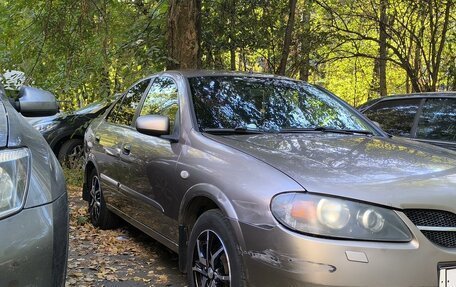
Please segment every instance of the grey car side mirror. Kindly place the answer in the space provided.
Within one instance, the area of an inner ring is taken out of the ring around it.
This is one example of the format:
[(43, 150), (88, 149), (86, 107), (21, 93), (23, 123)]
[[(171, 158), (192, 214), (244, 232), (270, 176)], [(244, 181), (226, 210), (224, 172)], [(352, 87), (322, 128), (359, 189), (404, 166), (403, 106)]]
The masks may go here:
[(154, 136), (166, 135), (169, 134), (170, 125), (169, 124), (169, 119), (167, 116), (157, 115), (144, 115), (146, 116), (141, 116), (137, 118), (136, 123), (136, 129), (141, 133)]
[(19, 99), (15, 102), (16, 110), (23, 115), (28, 117), (49, 116), (56, 114), (59, 110), (59, 108), (55, 98), (53, 94), (47, 91), (32, 87), (23, 86), (19, 91)]

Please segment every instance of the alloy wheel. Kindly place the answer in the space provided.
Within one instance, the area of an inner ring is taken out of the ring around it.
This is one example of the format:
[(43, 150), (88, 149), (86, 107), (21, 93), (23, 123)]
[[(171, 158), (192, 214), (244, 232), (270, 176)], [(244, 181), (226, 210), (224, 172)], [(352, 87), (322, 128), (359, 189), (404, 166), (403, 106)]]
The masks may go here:
[(70, 168), (77, 168), (81, 166), (82, 166), (81, 159), (83, 155), (83, 146), (81, 145), (76, 145), (70, 150), (66, 157), (65, 162), (66, 160), (66, 165)]
[(200, 287), (226, 287), (231, 286), (230, 262), (226, 248), (220, 237), (212, 230), (206, 230), (201, 232), (196, 241), (193, 254), (193, 263), (192, 268), (195, 286)]
[(92, 183), (90, 191), (90, 197), (91, 195), (89, 206), (90, 215), (92, 220), (92, 222), (98, 222), (100, 216), (101, 208), (101, 189), (99, 180), (97, 176), (92, 177)]

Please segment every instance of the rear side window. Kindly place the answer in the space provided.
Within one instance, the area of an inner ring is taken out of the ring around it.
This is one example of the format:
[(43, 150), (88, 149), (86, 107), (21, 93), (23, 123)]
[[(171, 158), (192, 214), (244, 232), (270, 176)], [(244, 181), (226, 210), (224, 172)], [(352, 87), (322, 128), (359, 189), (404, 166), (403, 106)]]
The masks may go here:
[(126, 93), (121, 101), (119, 101), (108, 116), (107, 121), (117, 124), (130, 126), (131, 125), (137, 108), (143, 94), (149, 85), (150, 79), (142, 81), (130, 88)]
[(382, 129), (391, 134), (399, 136), (409, 136), (413, 125), (414, 119), (420, 105), (421, 99), (405, 99), (401, 100), (382, 101), (364, 112), (365, 115), (372, 120), (380, 123)]
[(456, 99), (446, 98), (441, 98), (439, 99), (428, 99), (424, 105), (419, 119), (417, 131), (417, 138), (436, 140), (451, 141), (456, 142)]
[(166, 77), (160, 77), (155, 79), (144, 101), (144, 103), (140, 113), (141, 116), (146, 115), (160, 115), (167, 116), (170, 121), (170, 131), (172, 132), (174, 128), (175, 123), (178, 110), (178, 91), (176, 83), (170, 78)]

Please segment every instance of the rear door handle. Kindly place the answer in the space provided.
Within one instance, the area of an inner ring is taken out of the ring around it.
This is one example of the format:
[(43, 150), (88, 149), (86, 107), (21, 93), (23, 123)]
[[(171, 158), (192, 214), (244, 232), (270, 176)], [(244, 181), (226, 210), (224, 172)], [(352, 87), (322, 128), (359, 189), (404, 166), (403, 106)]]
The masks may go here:
[(128, 155), (130, 154), (131, 150), (131, 145), (127, 144), (126, 143), (123, 147), (123, 154)]

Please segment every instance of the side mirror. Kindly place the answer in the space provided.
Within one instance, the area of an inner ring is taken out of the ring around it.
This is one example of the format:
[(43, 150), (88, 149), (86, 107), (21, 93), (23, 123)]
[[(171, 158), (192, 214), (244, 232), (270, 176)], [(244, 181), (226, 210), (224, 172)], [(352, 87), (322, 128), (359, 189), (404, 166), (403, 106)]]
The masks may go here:
[(170, 128), (169, 119), (167, 116), (157, 115), (144, 115), (146, 116), (141, 116), (137, 118), (136, 123), (136, 129), (141, 133), (154, 136), (158, 136), (165, 135), (169, 134)]
[(19, 91), (19, 98), (16, 104), (16, 109), (23, 115), (29, 117), (50, 116), (55, 114), (59, 111), (59, 107), (53, 94), (47, 91), (42, 90), (37, 88), (23, 86)]

